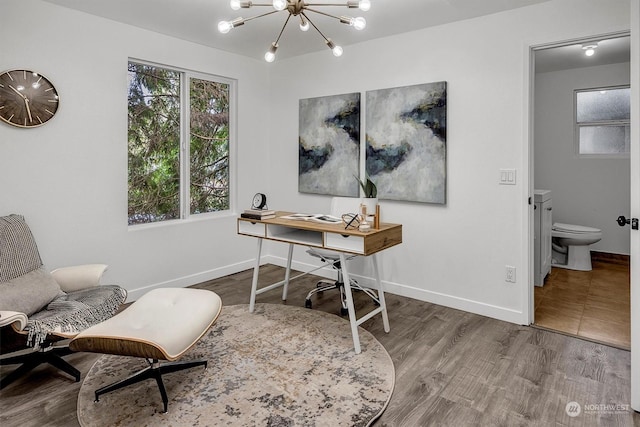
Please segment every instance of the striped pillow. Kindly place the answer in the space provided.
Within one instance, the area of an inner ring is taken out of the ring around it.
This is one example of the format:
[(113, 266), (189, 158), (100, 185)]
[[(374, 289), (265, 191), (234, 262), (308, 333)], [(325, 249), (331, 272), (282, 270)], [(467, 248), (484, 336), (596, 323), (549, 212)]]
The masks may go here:
[(9, 281), (37, 269), (43, 265), (35, 241), (31, 232), (23, 217), (19, 215), (12, 214), (4, 217), (0, 217), (0, 283)]

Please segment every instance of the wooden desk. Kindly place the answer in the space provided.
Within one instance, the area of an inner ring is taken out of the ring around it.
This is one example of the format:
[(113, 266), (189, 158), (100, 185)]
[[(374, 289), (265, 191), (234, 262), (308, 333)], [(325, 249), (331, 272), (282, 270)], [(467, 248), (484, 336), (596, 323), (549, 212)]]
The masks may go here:
[[(286, 301), (294, 244), (331, 250), (338, 252), (340, 256), (340, 263), (343, 277), (355, 352), (360, 354), (361, 350), (357, 326), (378, 314), (382, 314), (385, 333), (390, 331), (384, 295), (378, 269), (377, 252), (402, 243), (402, 224), (381, 223), (379, 228), (364, 232), (354, 229), (345, 230), (344, 224), (327, 224), (306, 220), (294, 220), (281, 218), (292, 213), (279, 211), (273, 219), (257, 220), (237, 218), (237, 234), (258, 238), (256, 261), (253, 276), (249, 308), (250, 312), (254, 312), (256, 295), (283, 285), (283, 294), (282, 299)], [(358, 319), (355, 312), (352, 295), (350, 277), (348, 272), (346, 259), (349, 254), (372, 256), (376, 286), (380, 306)], [(264, 239), (289, 243), (289, 249), (285, 277), (283, 281), (258, 289), (257, 287), (262, 243)]]

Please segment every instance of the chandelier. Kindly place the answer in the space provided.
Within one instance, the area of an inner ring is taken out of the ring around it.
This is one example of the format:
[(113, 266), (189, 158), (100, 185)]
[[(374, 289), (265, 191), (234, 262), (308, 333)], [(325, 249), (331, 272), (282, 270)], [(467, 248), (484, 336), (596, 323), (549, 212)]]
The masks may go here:
[(221, 33), (225, 34), (234, 28), (243, 25), (248, 21), (283, 11), (289, 12), (287, 18), (276, 40), (271, 45), (264, 57), (267, 62), (274, 62), (278, 44), (285, 28), (292, 16), (301, 18), (299, 26), (302, 31), (307, 31), (312, 25), (322, 37), (335, 56), (338, 57), (342, 55), (343, 49), (324, 35), (308, 16), (307, 13), (311, 12), (337, 19), (340, 22), (352, 26), (357, 30), (361, 30), (365, 28), (366, 24), (366, 20), (362, 17), (335, 16), (312, 8), (318, 6), (345, 6), (348, 8), (358, 8), (363, 11), (368, 11), (370, 8), (370, 0), (352, 0), (341, 3), (308, 3), (303, 0), (274, 0), (270, 3), (254, 3), (250, 1), (231, 0), (230, 5), (233, 10), (238, 10), (241, 8), (250, 8), (254, 6), (268, 6), (276, 9), (266, 13), (245, 19), (240, 17), (230, 21), (220, 21), (218, 24), (218, 29)]

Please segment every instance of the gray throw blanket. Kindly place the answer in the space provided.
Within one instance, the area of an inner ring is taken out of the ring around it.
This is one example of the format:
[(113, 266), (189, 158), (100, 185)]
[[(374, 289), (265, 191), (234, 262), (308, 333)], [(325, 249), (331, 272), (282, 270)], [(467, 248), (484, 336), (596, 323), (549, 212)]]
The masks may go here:
[(37, 348), (45, 341), (48, 333), (58, 331), (69, 333), (78, 333), (113, 316), (117, 311), (126, 298), (126, 291), (118, 286), (107, 285), (98, 286), (70, 293), (64, 293), (54, 299), (46, 308), (31, 316), (25, 329), (28, 331), (27, 345)]

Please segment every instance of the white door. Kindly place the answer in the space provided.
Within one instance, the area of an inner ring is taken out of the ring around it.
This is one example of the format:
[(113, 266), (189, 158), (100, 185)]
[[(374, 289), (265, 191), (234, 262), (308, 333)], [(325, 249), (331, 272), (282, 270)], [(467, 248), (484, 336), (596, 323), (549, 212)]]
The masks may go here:
[[(631, 93), (631, 188), (631, 208), (630, 217), (635, 218), (640, 218), (640, 0), (631, 0), (631, 7)], [(631, 322), (631, 405), (634, 410), (640, 411), (640, 230), (634, 230), (630, 228), (631, 238), (630, 243)]]

